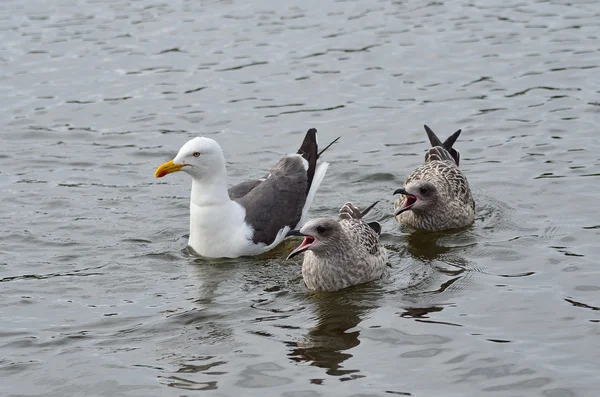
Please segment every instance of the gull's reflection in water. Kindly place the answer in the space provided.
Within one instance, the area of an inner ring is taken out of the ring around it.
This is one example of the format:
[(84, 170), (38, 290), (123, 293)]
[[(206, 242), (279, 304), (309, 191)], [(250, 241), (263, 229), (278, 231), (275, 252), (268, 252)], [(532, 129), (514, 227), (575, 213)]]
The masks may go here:
[(399, 269), (394, 271), (395, 285), (409, 280), (408, 284), (400, 290), (389, 291), (397, 296), (396, 301), (400, 308), (396, 314), (401, 317), (413, 319), (418, 322), (429, 323), (443, 323), (432, 319), (447, 306), (452, 304), (452, 299), (473, 282), (473, 272), (477, 267), (464, 258), (463, 254), (465, 248), (475, 243), (468, 231), (469, 227), (464, 230), (445, 232), (436, 232), (414, 231), (404, 234), (405, 243), (398, 247), (398, 264), (392, 267)]
[(311, 294), (307, 298), (307, 303), (313, 303), (315, 326), (308, 331), (303, 340), (289, 343), (292, 348), (288, 356), (293, 360), (299, 362), (308, 362), (312, 365), (326, 369), (327, 374), (334, 376), (350, 375), (359, 372), (359, 370), (344, 368), (343, 362), (353, 356), (349, 351), (360, 344), (359, 336), (360, 330), (353, 330), (372, 309), (376, 308), (376, 301), (378, 297), (376, 287), (371, 284), (352, 287), (339, 292)]
[(465, 249), (477, 243), (476, 239), (469, 233), (468, 229), (463, 229), (465, 230), (438, 232), (414, 231), (406, 236), (406, 250), (409, 255), (416, 259), (424, 261), (431, 261), (435, 260), (444, 261), (455, 259)]
[(422, 322), (436, 322), (429, 318), (431, 314), (443, 310), (448, 297), (464, 287), (463, 283), (471, 277), (465, 277), (469, 272), (469, 265), (460, 254), (460, 247), (470, 243), (465, 238), (445, 233), (422, 233), (416, 232), (407, 236), (407, 243), (398, 255), (390, 257), (392, 278), (396, 281), (371, 283), (346, 289), (335, 293), (309, 294), (306, 299), (313, 309), (314, 317), (311, 321), (315, 323), (302, 340), (288, 343), (292, 349), (288, 356), (293, 360), (303, 362), (326, 369), (327, 374), (335, 376), (359, 377), (358, 369), (344, 367), (343, 363), (352, 357), (352, 349), (360, 344), (360, 330), (355, 328), (370, 312), (378, 307), (378, 302), (391, 294), (395, 296), (398, 302), (403, 302), (399, 316), (412, 318)]
[(439, 286), (437, 292), (441, 293), (447, 290), (460, 279), (465, 277), (465, 273), (473, 270), (478, 271), (477, 266), (464, 258), (463, 254), (465, 250), (477, 243), (470, 233), (468, 233), (468, 228), (463, 231), (439, 232), (429, 232), (415, 231), (407, 236), (406, 253), (416, 260), (430, 266), (434, 267), (436, 272), (451, 278), (445, 282), (435, 281)]

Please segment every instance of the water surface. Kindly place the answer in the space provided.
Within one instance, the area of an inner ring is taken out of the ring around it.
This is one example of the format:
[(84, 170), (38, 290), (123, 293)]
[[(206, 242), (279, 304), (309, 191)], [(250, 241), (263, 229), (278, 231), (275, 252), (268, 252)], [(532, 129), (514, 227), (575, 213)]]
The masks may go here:
[[(598, 182), (600, 166), (598, 126), (600, 111), (600, 7), (596, 2), (472, 1), (455, 2), (391, 1), (182, 1), (4, 0), (0, 5), (0, 225), (0, 396), (130, 396), (237, 395), (287, 396), (597, 396), (598, 381), (600, 302)], [(383, 222), (383, 241), (391, 251), (389, 273), (380, 281), (331, 294), (308, 294), (303, 287), (299, 261), (284, 261), (279, 253), (267, 259), (203, 260), (186, 254), (190, 179), (180, 173), (154, 181), (154, 168), (172, 157), (186, 140), (199, 134), (217, 139), (225, 151), (231, 183), (260, 175), (282, 155), (296, 150), (309, 127), (317, 127), (322, 144), (342, 135), (342, 139), (325, 156), (331, 165), (311, 211), (312, 216), (331, 216), (348, 199), (362, 206), (381, 199), (370, 218)], [(442, 137), (463, 128), (457, 147), (477, 201), (477, 219), (474, 226), (458, 233), (424, 234), (401, 229), (391, 217), (393, 192), (422, 160), (427, 144), (422, 124), (427, 123)]]

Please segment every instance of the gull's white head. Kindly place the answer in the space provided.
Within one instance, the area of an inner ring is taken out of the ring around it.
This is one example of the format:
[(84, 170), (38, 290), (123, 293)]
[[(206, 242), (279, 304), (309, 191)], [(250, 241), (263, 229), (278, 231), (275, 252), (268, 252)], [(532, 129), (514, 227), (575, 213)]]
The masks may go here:
[(192, 178), (200, 180), (220, 175), (225, 172), (225, 161), (222, 150), (218, 143), (212, 139), (204, 137), (198, 137), (189, 141), (183, 145), (174, 159), (158, 167), (155, 173), (155, 178), (160, 178), (168, 174), (175, 172), (182, 171), (192, 176)]

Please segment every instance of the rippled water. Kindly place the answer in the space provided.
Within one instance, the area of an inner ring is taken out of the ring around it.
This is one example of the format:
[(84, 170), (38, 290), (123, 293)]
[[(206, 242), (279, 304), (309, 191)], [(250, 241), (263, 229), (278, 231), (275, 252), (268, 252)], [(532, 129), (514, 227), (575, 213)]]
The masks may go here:
[[(600, 7), (597, 2), (471, 1), (456, 2), (390, 1), (187, 1), (5, 0), (0, 3), (0, 203), (0, 394), (7, 396), (173, 396), (209, 394), (224, 396), (433, 396), (597, 396), (598, 390), (600, 299), (598, 186), (600, 173), (598, 123), (600, 112)], [(225, 150), (232, 182), (260, 175), (283, 154), (296, 150), (307, 128), (318, 127), (322, 144), (340, 135), (342, 139), (326, 155), (331, 167), (313, 205), (312, 216), (332, 216), (347, 199), (361, 205), (382, 200), (371, 218), (383, 221), (384, 241), (391, 251), (390, 270), (383, 280), (332, 294), (308, 294), (303, 288), (299, 261), (284, 262), (279, 252), (266, 259), (207, 261), (187, 255), (189, 178), (178, 174), (154, 181), (152, 171), (191, 137), (203, 134), (217, 139)], [(423, 159), (425, 122), (443, 137), (461, 127), (464, 131), (457, 145), (479, 206), (475, 226), (453, 234), (423, 234), (401, 229), (392, 218), (392, 193)]]

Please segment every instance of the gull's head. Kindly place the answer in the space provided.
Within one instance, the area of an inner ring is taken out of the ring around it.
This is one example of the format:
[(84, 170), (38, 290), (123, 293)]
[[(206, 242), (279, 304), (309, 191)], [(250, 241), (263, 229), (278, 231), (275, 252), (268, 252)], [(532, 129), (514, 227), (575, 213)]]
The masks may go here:
[(335, 219), (323, 218), (308, 221), (300, 230), (292, 230), (285, 236), (303, 236), (304, 238), (303, 243), (291, 252), (287, 259), (289, 259), (305, 251), (310, 250), (317, 254), (326, 252), (331, 247), (337, 245), (342, 234), (342, 230), (340, 225)]
[(404, 188), (397, 189), (394, 194), (403, 194), (403, 200), (401, 206), (397, 208), (394, 215), (397, 216), (406, 211), (423, 212), (433, 209), (437, 205), (439, 198), (439, 193), (435, 184), (430, 181), (424, 180), (417, 180), (409, 182)]
[(202, 179), (206, 177), (211, 176), (225, 169), (225, 162), (222, 150), (218, 143), (212, 139), (204, 137), (198, 137), (189, 141), (183, 145), (174, 159), (158, 167), (155, 173), (155, 178), (161, 178), (168, 174), (175, 172), (182, 171), (190, 175), (196, 179)]

